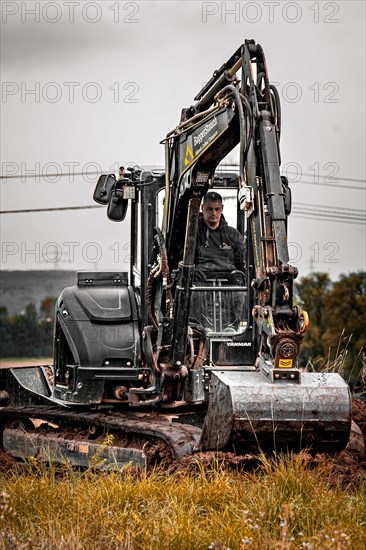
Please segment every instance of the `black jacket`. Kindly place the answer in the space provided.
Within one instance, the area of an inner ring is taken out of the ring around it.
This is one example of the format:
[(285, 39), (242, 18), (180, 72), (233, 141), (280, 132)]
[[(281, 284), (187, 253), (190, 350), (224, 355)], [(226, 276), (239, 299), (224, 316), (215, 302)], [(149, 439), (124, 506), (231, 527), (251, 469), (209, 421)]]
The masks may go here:
[(222, 215), (219, 226), (213, 230), (208, 227), (204, 222), (203, 216), (199, 220), (198, 241), (196, 251), (196, 264), (199, 269), (204, 272), (227, 271), (239, 270), (244, 272), (244, 241), (242, 235), (234, 228), (229, 226)]

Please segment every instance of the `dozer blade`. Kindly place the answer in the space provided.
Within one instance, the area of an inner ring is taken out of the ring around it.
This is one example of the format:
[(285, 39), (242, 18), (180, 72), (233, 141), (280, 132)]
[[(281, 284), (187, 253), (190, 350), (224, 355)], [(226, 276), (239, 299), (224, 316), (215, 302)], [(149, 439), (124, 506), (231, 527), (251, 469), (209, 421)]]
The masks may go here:
[(3, 449), (16, 457), (23, 459), (36, 458), (41, 461), (41, 460), (60, 463), (67, 463), (73, 466), (84, 467), (92, 466), (97, 469), (106, 470), (120, 470), (127, 465), (131, 465), (138, 466), (142, 468), (146, 466), (146, 456), (143, 450), (137, 449), (103, 445), (83, 439), (77, 440), (56, 435), (45, 435), (34, 433), (28, 433), (21, 429), (5, 429), (3, 433)]
[(217, 371), (212, 373), (210, 402), (204, 424), (200, 444), (203, 449), (219, 449), (233, 447), (237, 453), (255, 448), (264, 451), (290, 449), (296, 451), (306, 448), (312, 448), (332, 452), (343, 449), (346, 445), (349, 437), (351, 424), (351, 400), (349, 387), (337, 373), (301, 373), (301, 382), (279, 381), (271, 382), (259, 371)]

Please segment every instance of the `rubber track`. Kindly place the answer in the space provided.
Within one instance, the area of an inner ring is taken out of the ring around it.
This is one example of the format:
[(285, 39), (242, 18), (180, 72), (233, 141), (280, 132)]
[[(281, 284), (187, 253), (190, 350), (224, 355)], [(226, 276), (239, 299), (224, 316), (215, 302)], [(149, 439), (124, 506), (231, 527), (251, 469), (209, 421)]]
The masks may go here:
[(58, 423), (62, 422), (69, 427), (87, 428), (90, 424), (107, 429), (117, 430), (121, 433), (134, 434), (141, 436), (151, 436), (165, 441), (171, 450), (174, 459), (178, 459), (191, 454), (198, 448), (201, 432), (201, 428), (176, 422), (172, 423), (167, 418), (161, 417), (141, 416), (141, 412), (137, 414), (120, 412), (98, 413), (86, 411), (77, 412), (49, 407), (38, 406), (19, 409), (15, 407), (7, 407), (0, 410), (0, 420), (5, 417), (10, 420), (32, 418), (42, 419), (51, 422)]

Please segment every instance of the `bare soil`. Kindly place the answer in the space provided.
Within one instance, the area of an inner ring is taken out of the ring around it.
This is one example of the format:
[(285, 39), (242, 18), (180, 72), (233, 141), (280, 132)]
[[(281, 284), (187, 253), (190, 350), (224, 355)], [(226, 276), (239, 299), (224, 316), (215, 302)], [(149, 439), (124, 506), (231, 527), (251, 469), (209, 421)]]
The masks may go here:
[[(313, 468), (323, 468), (326, 462), (327, 467), (324, 471), (328, 472), (325, 480), (333, 487), (340, 486), (344, 488), (348, 486), (356, 484), (366, 479), (366, 456), (360, 456), (358, 452), (347, 450), (347, 449), (332, 456), (324, 454), (317, 454), (315, 457), (310, 454), (303, 455), (306, 462)], [(206, 452), (190, 456), (187, 456), (169, 467), (169, 471), (173, 474), (183, 474), (199, 472), (203, 470), (206, 472), (220, 465), (245, 471), (250, 471), (261, 465), (258, 456), (250, 454), (244, 455), (237, 455), (229, 453)], [(352, 406), (353, 419), (360, 428), (366, 445), (366, 403), (358, 399), (354, 399)]]
[(360, 428), (363, 434), (366, 446), (366, 402), (359, 399), (353, 399), (352, 404), (352, 415), (353, 419)]

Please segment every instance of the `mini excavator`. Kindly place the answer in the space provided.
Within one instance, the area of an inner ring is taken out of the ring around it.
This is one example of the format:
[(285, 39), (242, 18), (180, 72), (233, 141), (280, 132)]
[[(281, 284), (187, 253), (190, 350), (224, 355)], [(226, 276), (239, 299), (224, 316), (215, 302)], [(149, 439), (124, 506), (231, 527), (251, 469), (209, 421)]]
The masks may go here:
[[(194, 99), (194, 104), (183, 110), (178, 126), (164, 137), (165, 168), (161, 170), (131, 167), (120, 181), (112, 174), (101, 175), (94, 191), (95, 202), (107, 206), (108, 219), (130, 225), (130, 271), (78, 272), (77, 285), (65, 289), (57, 301), (54, 340), (54, 362), (53, 366), (13, 368), (0, 372), (3, 403), (0, 416), (3, 449), (19, 457), (49, 455), (85, 466), (98, 449), (106, 464), (121, 466), (129, 462), (142, 466), (168, 455), (174, 460), (201, 450), (232, 450), (239, 454), (255, 450), (310, 449), (336, 451), (346, 447), (351, 428), (351, 401), (349, 387), (337, 373), (304, 372), (298, 368), (298, 353), (309, 322), (306, 312), (293, 303), (293, 283), (298, 270), (289, 264), (286, 223), (291, 212), (291, 192), (286, 178), (280, 174), (281, 109), (278, 91), (270, 84), (263, 49), (252, 40), (248, 40), (221, 66)], [(243, 236), (245, 264), (235, 280), (214, 275), (204, 281), (196, 279), (196, 247), (202, 197), (210, 190), (222, 194), (231, 222)], [(239, 168), (232, 169), (219, 163), (237, 146), (239, 153)], [(102, 445), (106, 433), (114, 435), (112, 445)]]

